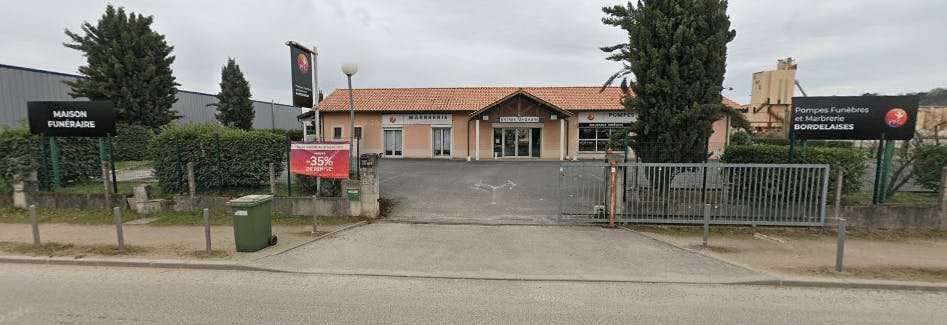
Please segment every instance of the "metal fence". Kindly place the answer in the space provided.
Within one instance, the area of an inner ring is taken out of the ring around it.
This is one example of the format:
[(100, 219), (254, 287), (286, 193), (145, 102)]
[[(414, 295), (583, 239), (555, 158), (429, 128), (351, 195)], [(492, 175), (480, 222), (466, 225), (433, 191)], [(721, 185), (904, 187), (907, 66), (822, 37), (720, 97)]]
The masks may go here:
[(559, 175), (559, 222), (608, 222), (610, 213), (614, 210), (614, 221), (622, 223), (660, 223), (699, 224), (704, 222), (704, 204), (710, 204), (710, 224), (777, 225), (812, 226), (824, 225), (829, 173), (829, 165), (777, 164), (743, 164), (629, 163), (616, 164), (615, 173), (614, 209), (610, 204), (610, 166), (605, 163), (562, 163)]

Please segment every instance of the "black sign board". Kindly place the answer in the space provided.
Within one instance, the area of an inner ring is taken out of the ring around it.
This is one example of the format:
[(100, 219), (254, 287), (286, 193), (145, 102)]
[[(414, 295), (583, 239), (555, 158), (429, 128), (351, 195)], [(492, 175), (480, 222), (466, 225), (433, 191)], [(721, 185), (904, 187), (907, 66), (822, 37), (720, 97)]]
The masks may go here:
[(313, 69), (311, 53), (307, 50), (302, 49), (296, 46), (290, 45), (291, 59), (291, 68), (293, 100), (293, 105), (299, 107), (311, 108), (313, 105), (313, 86), (312, 81)]
[(908, 140), (914, 137), (919, 97), (915, 96), (850, 96), (848, 97), (793, 97), (790, 116), (791, 120), (790, 129), (796, 139), (837, 139), (860, 140), (879, 140), (884, 133), (884, 140)]
[(104, 101), (92, 101), (88, 102), (78, 101), (39, 101), (35, 102), (27, 102), (30, 131), (34, 134), (43, 134), (47, 136), (84, 137), (104, 137), (108, 134), (116, 135), (115, 110), (112, 102)]

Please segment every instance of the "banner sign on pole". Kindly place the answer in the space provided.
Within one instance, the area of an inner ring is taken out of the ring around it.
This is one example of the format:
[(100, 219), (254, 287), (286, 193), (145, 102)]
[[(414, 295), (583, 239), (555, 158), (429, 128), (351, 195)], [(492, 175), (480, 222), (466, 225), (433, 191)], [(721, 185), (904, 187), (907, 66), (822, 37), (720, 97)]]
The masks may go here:
[(916, 124), (919, 96), (839, 96), (837, 97), (793, 97), (790, 115), (791, 122), (790, 129), (797, 139), (835, 139), (858, 140), (878, 140), (883, 132), (885, 140), (908, 140), (913, 138)]
[(106, 101), (33, 101), (27, 102), (29, 126), (31, 134), (43, 134), (47, 136), (82, 137), (104, 137), (108, 134), (116, 135), (116, 115), (113, 103)]
[(307, 50), (302, 49), (296, 46), (290, 45), (291, 59), (291, 70), (293, 94), (293, 106), (299, 107), (310, 108), (313, 106), (313, 85), (312, 81), (313, 69), (311, 53)]
[(319, 141), (315, 142), (291, 142), (291, 173), (328, 178), (345, 179), (349, 178), (349, 167), (348, 163), (349, 153), (349, 142), (336, 142)]

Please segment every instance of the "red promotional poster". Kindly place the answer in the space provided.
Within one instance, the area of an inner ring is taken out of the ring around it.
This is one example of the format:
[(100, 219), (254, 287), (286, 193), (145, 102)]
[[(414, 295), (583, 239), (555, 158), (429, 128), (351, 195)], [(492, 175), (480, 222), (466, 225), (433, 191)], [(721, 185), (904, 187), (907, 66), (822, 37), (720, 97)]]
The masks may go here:
[(330, 142), (321, 141), (317, 142), (292, 142), (290, 155), (291, 159), (291, 173), (300, 174), (326, 178), (347, 179), (349, 176), (349, 168), (348, 164), (349, 152), (349, 142)]

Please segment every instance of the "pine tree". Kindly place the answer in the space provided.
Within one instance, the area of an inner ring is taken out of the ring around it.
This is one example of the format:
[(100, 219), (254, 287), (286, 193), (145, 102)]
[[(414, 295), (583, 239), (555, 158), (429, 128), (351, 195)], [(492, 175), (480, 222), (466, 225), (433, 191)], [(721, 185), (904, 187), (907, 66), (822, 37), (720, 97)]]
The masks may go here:
[[(602, 20), (604, 24), (621, 28), (628, 32), (628, 42), (600, 48), (611, 55), (606, 59), (623, 63), (623, 68), (606, 80), (605, 87), (621, 77), (621, 86), (625, 93), (623, 100), (626, 109), (637, 114), (637, 122), (631, 124), (630, 131), (634, 133), (630, 145), (643, 162), (704, 162), (713, 121), (730, 115), (737, 126), (744, 126), (745, 119), (736, 111), (722, 104), (721, 95), (726, 59), (726, 44), (735, 37), (735, 31), (730, 29), (730, 21), (726, 13), (727, 1), (715, 0), (639, 0), (635, 6), (629, 1), (626, 6), (618, 5), (601, 9), (606, 15)], [(628, 75), (633, 75), (634, 79), (629, 82)]]
[(250, 89), (249, 85), (236, 62), (233, 58), (229, 58), (227, 64), (222, 68), (221, 72), (222, 80), (220, 84), (221, 90), (217, 95), (218, 103), (210, 104), (207, 106), (217, 106), (218, 113), (216, 117), (223, 125), (231, 125), (240, 129), (251, 130), (255, 113), (252, 105)]
[(177, 84), (172, 73), (171, 65), (175, 59), (171, 54), (173, 47), (167, 44), (164, 36), (150, 29), (154, 17), (132, 13), (127, 14), (122, 7), (116, 8), (109, 4), (105, 12), (96, 25), (85, 22), (81, 27), (84, 35), (75, 34), (67, 29), (64, 33), (75, 43), (64, 43), (65, 47), (82, 51), (87, 58), (88, 65), (79, 67), (79, 72), (85, 77), (75, 81), (65, 81), (71, 88), (70, 96), (75, 97), (84, 97), (94, 100), (108, 100), (115, 104), (118, 123), (141, 125), (155, 129), (181, 117), (170, 108), (176, 101)]

